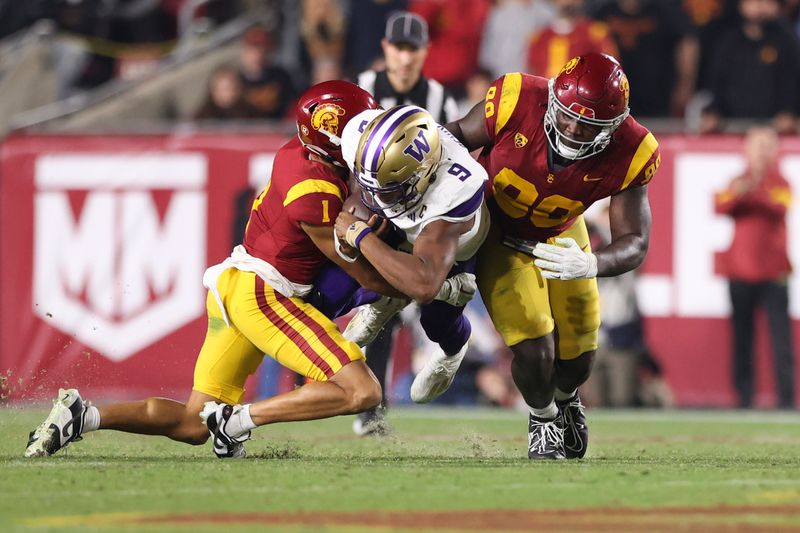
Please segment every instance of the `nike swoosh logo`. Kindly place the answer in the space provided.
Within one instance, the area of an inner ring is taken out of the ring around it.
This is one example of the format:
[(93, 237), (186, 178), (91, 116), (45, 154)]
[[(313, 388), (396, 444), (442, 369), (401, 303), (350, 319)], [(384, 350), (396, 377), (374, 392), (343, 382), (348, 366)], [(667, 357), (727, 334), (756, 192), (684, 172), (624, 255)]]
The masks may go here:
[(583, 177), (583, 181), (585, 182), (589, 182), (600, 181), (604, 178), (600, 177), (590, 177), (588, 174)]

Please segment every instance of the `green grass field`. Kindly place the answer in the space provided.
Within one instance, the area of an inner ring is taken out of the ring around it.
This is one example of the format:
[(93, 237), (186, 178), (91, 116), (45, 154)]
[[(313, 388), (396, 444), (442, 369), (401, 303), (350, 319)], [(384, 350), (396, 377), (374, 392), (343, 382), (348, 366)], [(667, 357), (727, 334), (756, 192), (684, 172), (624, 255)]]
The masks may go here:
[(47, 414), (43, 410), (3, 408), (0, 417), (4, 438), (0, 444), (0, 531), (149, 531), (329, 531), (333, 532), (394, 531), (800, 531), (800, 416), (789, 413), (589, 411), (592, 438), (589, 455), (581, 461), (534, 463), (526, 459), (526, 415), (496, 410), (394, 409), (389, 417), (395, 434), (379, 439), (356, 438), (350, 431), (351, 417), (259, 428), (248, 446), (249, 458), (238, 461), (217, 461), (208, 446), (192, 447), (163, 439), (110, 432), (93, 433), (53, 458), (29, 460), (21, 458), (28, 432)]

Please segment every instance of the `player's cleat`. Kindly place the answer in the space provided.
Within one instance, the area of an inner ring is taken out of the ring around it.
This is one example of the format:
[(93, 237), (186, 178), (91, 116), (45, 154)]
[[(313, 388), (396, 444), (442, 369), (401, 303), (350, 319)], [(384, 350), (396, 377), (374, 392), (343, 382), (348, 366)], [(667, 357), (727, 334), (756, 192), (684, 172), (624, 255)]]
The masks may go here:
[(243, 406), (226, 404), (210, 401), (205, 403), (200, 415), (203, 422), (208, 428), (212, 438), (214, 452), (218, 458), (243, 458), (247, 455), (243, 443), (250, 438), (251, 431), (236, 435), (231, 435), (227, 430), (227, 425), (232, 415), (236, 414)]
[(564, 431), (560, 426), (557, 419), (541, 419), (529, 414), (528, 453), (529, 459), (565, 459), (564, 440)]
[(45, 421), (30, 433), (24, 457), (40, 457), (49, 456), (66, 447), (69, 443), (81, 440), (81, 434), (83, 429), (86, 412), (90, 404), (82, 399), (77, 389), (59, 389), (58, 397), (53, 403), (53, 407)]
[(409, 304), (411, 300), (404, 298), (396, 298), (383, 296), (378, 300), (370, 304), (366, 304), (360, 307), (355, 315), (350, 321), (343, 333), (344, 337), (363, 348), (370, 344), (377, 336), (390, 319)]
[(385, 418), (385, 407), (381, 405), (377, 407), (357, 414), (352, 426), (355, 434), (361, 436), (386, 436), (391, 432), (391, 428)]
[(577, 392), (574, 396), (568, 400), (556, 402), (559, 412), (559, 422), (564, 431), (564, 443), (565, 453), (567, 458), (583, 458), (587, 450), (588, 444), (589, 433), (585, 415), (584, 407)]
[(437, 398), (449, 388), (462, 361), (467, 351), (468, 346), (466, 342), (457, 354), (447, 356), (439, 347), (436, 352), (425, 364), (412, 383), (410, 390), (410, 398), (417, 403), (427, 403)]

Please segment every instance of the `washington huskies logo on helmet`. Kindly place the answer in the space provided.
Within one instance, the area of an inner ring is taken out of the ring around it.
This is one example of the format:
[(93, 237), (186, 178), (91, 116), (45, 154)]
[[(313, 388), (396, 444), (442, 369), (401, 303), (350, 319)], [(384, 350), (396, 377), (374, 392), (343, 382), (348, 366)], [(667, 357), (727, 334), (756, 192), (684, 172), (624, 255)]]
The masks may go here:
[(440, 160), (442, 152), (438, 126), (428, 112), (416, 106), (401, 105), (384, 112), (372, 119), (360, 135), (352, 166), (362, 190), (362, 199), (366, 205), (390, 218), (405, 213), (420, 201)]
[(324, 130), (334, 135), (338, 135), (339, 125), (339, 116), (345, 115), (345, 111), (341, 106), (330, 103), (326, 103), (318, 106), (313, 112), (311, 119), (312, 127), (317, 130)]
[(418, 162), (421, 163), (427, 154), (429, 154), (431, 150), (430, 144), (425, 135), (425, 130), (420, 129), (417, 136), (403, 151), (403, 153), (412, 157)]

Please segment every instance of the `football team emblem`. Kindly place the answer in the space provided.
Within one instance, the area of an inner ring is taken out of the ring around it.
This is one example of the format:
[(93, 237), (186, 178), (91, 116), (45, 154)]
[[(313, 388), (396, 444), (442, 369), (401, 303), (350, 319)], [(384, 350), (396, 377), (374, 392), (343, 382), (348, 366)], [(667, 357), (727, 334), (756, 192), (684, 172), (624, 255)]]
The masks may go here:
[(314, 111), (311, 118), (312, 127), (317, 130), (323, 130), (338, 136), (339, 122), (339, 116), (344, 116), (345, 110), (340, 106), (335, 104), (328, 103), (317, 106)]
[(628, 77), (622, 73), (619, 85), (621, 91), (623, 92), (626, 104), (629, 100), (629, 91), (630, 93)]
[(515, 135), (514, 140), (515, 147), (519, 148), (523, 148), (528, 142), (528, 138), (518, 131)]
[(579, 61), (579, 57), (574, 57), (561, 69), (560, 74), (570, 74), (575, 68), (578, 65)]

